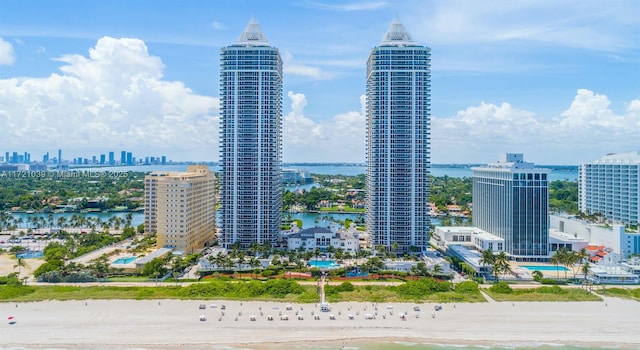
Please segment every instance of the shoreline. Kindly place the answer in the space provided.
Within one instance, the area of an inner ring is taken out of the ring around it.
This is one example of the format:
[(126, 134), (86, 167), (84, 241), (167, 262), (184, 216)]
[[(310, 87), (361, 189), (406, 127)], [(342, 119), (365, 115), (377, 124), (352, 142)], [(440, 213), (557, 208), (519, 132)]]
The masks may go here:
[[(346, 343), (369, 344), (397, 343), (438, 344), (469, 346), (494, 346), (500, 344), (557, 344), (596, 347), (639, 348), (636, 325), (638, 302), (614, 298), (606, 298), (601, 302), (503, 302), (443, 304), (442, 311), (434, 311), (434, 303), (387, 303), (383, 304), (348, 302), (334, 303), (330, 313), (319, 312), (318, 304), (299, 304), (265, 301), (193, 300), (109, 300), (53, 301), (14, 303), (0, 303), (0, 331), (3, 347), (84, 349), (88, 348), (119, 348), (128, 347), (158, 349), (167, 349), (227, 347), (257, 349), (283, 349), (288, 347), (331, 346)], [(6, 321), (10, 314), (18, 323), (9, 326)], [(420, 306), (419, 317), (415, 317), (414, 306)], [(288, 316), (289, 320), (280, 320), (280, 313)], [(402, 320), (398, 315), (407, 312), (406, 320)], [(375, 319), (367, 319), (366, 314), (375, 315)], [(208, 318), (204, 322), (199, 320), (200, 315)], [(333, 314), (336, 319), (331, 321), (328, 314)], [(273, 321), (266, 320), (268, 315), (273, 316)], [(297, 318), (296, 313), (303, 316), (302, 321)], [(320, 315), (320, 320), (315, 320), (313, 315)], [(200, 304), (204, 304), (206, 309), (199, 309)], [(249, 316), (255, 316), (256, 321), (251, 321)]]

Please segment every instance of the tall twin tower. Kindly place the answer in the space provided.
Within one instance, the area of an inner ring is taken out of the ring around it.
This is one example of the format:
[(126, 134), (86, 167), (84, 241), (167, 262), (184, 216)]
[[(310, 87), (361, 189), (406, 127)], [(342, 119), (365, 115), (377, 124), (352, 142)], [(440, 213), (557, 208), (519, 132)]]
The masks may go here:
[[(367, 94), (367, 230), (373, 240), (373, 244), (398, 253), (423, 251), (428, 245), (430, 225), (428, 213), (430, 154), (430, 49), (413, 41), (400, 22), (394, 19), (380, 45), (372, 49), (367, 64), (366, 90)], [(270, 45), (257, 22), (252, 19), (236, 43), (221, 49), (221, 159), (222, 245), (228, 248), (235, 243), (245, 250), (253, 243), (274, 242), (279, 232), (282, 203), (281, 176), (282, 112), (282, 62), (278, 49)]]

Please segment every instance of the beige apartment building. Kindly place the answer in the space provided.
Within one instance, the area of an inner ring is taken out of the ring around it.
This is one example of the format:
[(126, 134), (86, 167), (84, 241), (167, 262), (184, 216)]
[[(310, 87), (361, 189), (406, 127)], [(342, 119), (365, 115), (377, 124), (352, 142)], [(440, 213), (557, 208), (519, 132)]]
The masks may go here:
[(157, 236), (157, 248), (169, 248), (189, 254), (203, 248), (215, 239), (215, 180), (214, 173), (210, 171), (206, 165), (188, 166), (187, 172), (153, 172), (145, 177), (145, 233), (149, 234), (155, 232)]

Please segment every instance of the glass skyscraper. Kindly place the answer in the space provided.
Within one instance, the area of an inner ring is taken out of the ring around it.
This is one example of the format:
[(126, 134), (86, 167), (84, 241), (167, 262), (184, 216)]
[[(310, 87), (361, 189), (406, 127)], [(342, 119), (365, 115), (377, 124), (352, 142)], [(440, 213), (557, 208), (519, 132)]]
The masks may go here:
[(503, 155), (499, 162), (491, 163), (486, 166), (472, 168), (473, 174), (472, 180), (473, 192), (473, 226), (488, 232), (505, 240), (505, 246), (504, 251), (513, 259), (523, 261), (543, 261), (548, 257), (549, 213), (548, 169), (535, 168), (533, 163), (524, 162), (522, 154), (508, 154)]
[(282, 61), (278, 49), (270, 45), (257, 22), (252, 19), (236, 43), (221, 49), (221, 170), (222, 236), (221, 244), (227, 248), (238, 242), (241, 249), (247, 249), (252, 242), (262, 243), (274, 241), (280, 229), (280, 214), (282, 205), (281, 172), (282, 88), (283, 83), (282, 70)]
[(422, 251), (428, 247), (430, 224), (428, 213), (430, 154), (430, 49), (413, 41), (401, 23), (395, 18), (379, 46), (372, 49), (367, 64), (367, 103), (366, 107), (367, 119), (367, 228), (375, 246), (381, 245), (397, 253)]

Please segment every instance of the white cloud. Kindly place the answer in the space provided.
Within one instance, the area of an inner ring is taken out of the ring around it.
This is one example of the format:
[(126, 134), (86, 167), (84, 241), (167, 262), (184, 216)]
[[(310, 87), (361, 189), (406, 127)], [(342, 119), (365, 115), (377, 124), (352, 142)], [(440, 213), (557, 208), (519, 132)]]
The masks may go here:
[[(611, 103), (607, 97), (585, 89), (579, 89), (570, 107), (555, 118), (546, 118), (529, 111), (517, 109), (506, 103), (499, 105), (484, 103), (466, 109), (449, 118), (432, 117), (432, 154), (434, 163), (463, 162), (484, 162), (493, 160), (500, 153), (510, 151), (536, 154), (541, 162), (554, 163), (577, 163), (597, 158), (606, 153), (633, 150), (639, 147), (637, 133), (640, 128), (640, 100), (632, 100), (623, 113), (617, 113), (609, 107)], [(488, 160), (487, 155), (495, 155)]]
[(195, 94), (181, 82), (163, 80), (164, 66), (160, 58), (150, 55), (144, 42), (138, 39), (102, 37), (90, 51), (88, 57), (75, 54), (63, 56), (57, 59), (64, 64), (60, 67), (61, 74), (54, 73), (45, 78), (17, 78), (0, 80), (0, 137), (7, 149), (44, 151), (58, 148), (74, 150), (84, 156), (123, 149), (132, 150), (139, 156), (162, 153), (171, 154), (187, 151), (200, 154), (204, 159), (215, 159), (218, 152), (218, 99)]
[(285, 51), (282, 53), (283, 65), (283, 69), (285, 74), (290, 75), (295, 75), (314, 79), (315, 80), (322, 80), (331, 78), (333, 76), (331, 74), (321, 69), (320, 67), (307, 65), (300, 63), (294, 61), (293, 56), (289, 51)]
[[(432, 117), (432, 163), (484, 163), (496, 160), (499, 154), (506, 152), (523, 152), (528, 160), (541, 164), (574, 164), (595, 159), (607, 153), (637, 150), (639, 145), (637, 133), (640, 128), (640, 99), (632, 100), (621, 114), (614, 111), (607, 96), (584, 89), (579, 89), (572, 103), (567, 101), (568, 108), (554, 117), (542, 116), (532, 111), (517, 108), (508, 103), (495, 104), (483, 102), (459, 111), (452, 117)], [(319, 121), (304, 114), (308, 102), (305, 94), (289, 92), (288, 97), (291, 102), (291, 111), (284, 116), (283, 157), (286, 161), (306, 162), (363, 162), (365, 158), (366, 137), (365, 96), (360, 97), (362, 110), (338, 114), (326, 120)]]
[(304, 108), (307, 104), (306, 96), (301, 93), (288, 92), (288, 96), (291, 101), (291, 112), (284, 116), (283, 129), (283, 160), (295, 162), (346, 162), (363, 161), (365, 153), (365, 116), (364, 112), (365, 96), (360, 97), (362, 111), (352, 111), (336, 115), (329, 120), (321, 121), (316, 121), (304, 115)]
[(218, 30), (222, 30), (226, 29), (226, 27), (223, 23), (216, 21), (214, 21), (211, 25), (212, 28)]
[(0, 36), (0, 65), (11, 65), (16, 62), (15, 61), (15, 53), (12, 44), (9, 42), (4, 40)]

